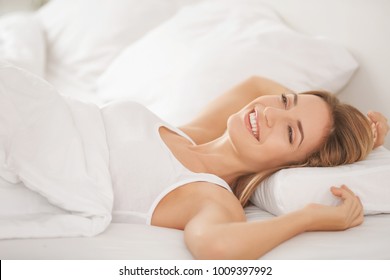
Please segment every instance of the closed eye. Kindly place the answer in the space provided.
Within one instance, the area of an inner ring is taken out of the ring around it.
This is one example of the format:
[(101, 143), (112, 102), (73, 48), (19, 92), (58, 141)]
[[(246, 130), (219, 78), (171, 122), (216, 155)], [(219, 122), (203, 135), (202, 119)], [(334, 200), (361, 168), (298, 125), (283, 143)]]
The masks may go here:
[(286, 110), (288, 107), (288, 101), (289, 101), (285, 93), (284, 93), (282, 94), (281, 95), (281, 100)]
[(288, 135), (289, 143), (292, 144), (293, 144), (293, 128), (290, 126), (288, 126)]

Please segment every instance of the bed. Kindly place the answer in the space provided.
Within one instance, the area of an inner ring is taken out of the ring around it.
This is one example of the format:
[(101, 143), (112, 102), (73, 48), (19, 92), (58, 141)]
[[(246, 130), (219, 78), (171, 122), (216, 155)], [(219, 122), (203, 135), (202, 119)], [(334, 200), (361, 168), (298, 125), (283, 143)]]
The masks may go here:
[[(390, 116), (390, 98), (387, 94), (389, 83), (386, 72), (390, 65), (389, 19), (384, 12), (390, 10), (390, 5), (386, 0), (364, 1), (318, 1), (300, 0), (288, 1), (228, 0), (114, 1), (79, 1), (53, 0), (36, 11), (7, 14), (0, 17), (0, 58), (48, 81), (62, 95), (100, 105), (113, 100), (130, 99), (143, 104), (174, 125), (180, 125), (197, 113), (201, 107), (218, 94), (250, 75), (261, 75), (280, 81), (297, 92), (315, 88), (319, 88), (331, 91), (363, 111), (374, 109)], [(289, 240), (265, 255), (261, 259), (390, 259), (390, 165), (389, 138), (384, 146), (379, 149), (365, 162), (320, 174), (315, 171), (305, 175), (303, 170), (292, 174), (287, 171), (260, 187), (245, 210), (249, 221), (262, 220), (296, 209), (308, 202), (337, 203), (333, 198), (328, 196), (319, 185), (348, 183), (363, 198), (365, 207), (365, 221), (361, 226), (340, 232), (308, 232)], [(102, 233), (92, 237), (43, 238), (6, 238), (0, 240), (0, 259), (193, 259), (184, 244), (182, 231), (136, 224), (110, 223)], [(307, 193), (305, 200), (295, 197), (294, 204), (285, 196), (294, 197), (294, 189), (284, 187), (294, 185)], [(310, 188), (315, 183), (319, 188)]]

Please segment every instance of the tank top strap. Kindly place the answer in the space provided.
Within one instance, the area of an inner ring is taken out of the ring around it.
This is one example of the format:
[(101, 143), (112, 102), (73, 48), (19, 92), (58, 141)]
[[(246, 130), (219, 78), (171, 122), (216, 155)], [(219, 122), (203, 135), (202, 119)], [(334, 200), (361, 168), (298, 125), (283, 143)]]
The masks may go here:
[(224, 188), (231, 192), (232, 192), (232, 190), (228, 184), (221, 178), (213, 174), (207, 173), (192, 173), (191, 176), (192, 177), (194, 182), (207, 182), (215, 184)]
[(197, 145), (196, 144), (192, 138), (183, 131), (177, 127), (174, 126), (162, 120), (161, 119), (157, 127), (159, 127), (163, 126), (174, 132), (190, 141), (193, 145)]
[[(186, 168), (181, 164), (180, 164), (187, 172), (186, 176), (193, 178), (193, 182), (200, 181), (209, 182), (220, 186), (232, 192), (232, 191), (229, 185), (221, 178), (216, 175), (209, 173), (196, 173), (191, 171)], [(184, 132), (178, 128), (162, 120), (161, 121), (158, 127), (163, 126), (164, 126), (181, 136), (187, 139), (194, 145), (196, 145), (196, 143)]]

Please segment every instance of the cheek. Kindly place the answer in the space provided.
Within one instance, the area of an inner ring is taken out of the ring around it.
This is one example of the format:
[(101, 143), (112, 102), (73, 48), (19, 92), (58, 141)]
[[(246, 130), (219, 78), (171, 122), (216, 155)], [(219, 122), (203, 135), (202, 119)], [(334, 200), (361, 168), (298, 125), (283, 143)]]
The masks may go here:
[(287, 136), (286, 131), (284, 131), (282, 127), (277, 127), (263, 132), (261, 139), (261, 144), (265, 146), (270, 150), (274, 152), (283, 151), (290, 149), (291, 150), (290, 144), (289, 143), (287, 139)]
[(287, 165), (292, 162), (296, 162), (299, 160), (297, 153), (293, 150), (292, 146), (288, 142), (288, 141), (283, 139), (283, 138), (270, 135), (262, 146), (263, 153), (265, 157), (269, 163), (273, 167), (278, 167)]

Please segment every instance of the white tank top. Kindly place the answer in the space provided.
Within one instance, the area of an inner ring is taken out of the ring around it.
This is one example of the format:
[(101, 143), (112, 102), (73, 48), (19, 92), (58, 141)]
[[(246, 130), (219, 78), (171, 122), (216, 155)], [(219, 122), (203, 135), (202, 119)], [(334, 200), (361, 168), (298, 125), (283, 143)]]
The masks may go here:
[(189, 170), (178, 161), (159, 135), (159, 128), (163, 126), (186, 138), (195, 144), (184, 132), (167, 124), (142, 105), (132, 102), (119, 102), (110, 104), (101, 109), (105, 125), (110, 155), (110, 169), (114, 192), (113, 221), (127, 223), (143, 223), (150, 224), (153, 212), (163, 197), (176, 188), (192, 182), (204, 181), (219, 185), (231, 191), (229, 185), (222, 179), (212, 174), (202, 173), (195, 173)]

